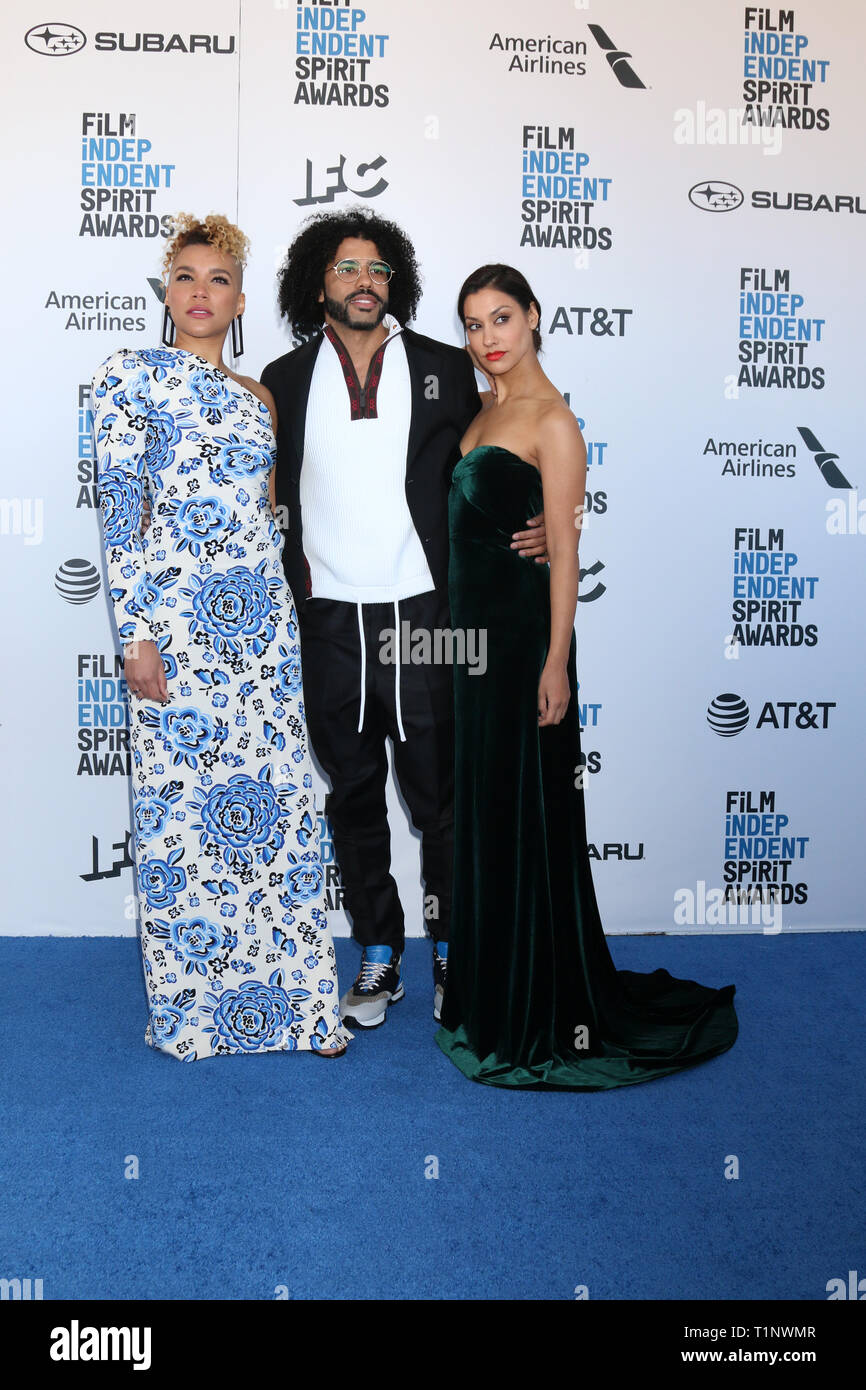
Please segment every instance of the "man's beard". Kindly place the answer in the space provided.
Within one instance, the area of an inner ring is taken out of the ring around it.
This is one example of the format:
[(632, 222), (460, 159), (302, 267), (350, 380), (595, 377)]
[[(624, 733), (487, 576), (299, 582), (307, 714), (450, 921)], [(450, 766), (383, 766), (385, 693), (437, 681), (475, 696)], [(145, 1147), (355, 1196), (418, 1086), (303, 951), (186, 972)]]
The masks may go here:
[[(337, 322), (344, 324), (356, 331), (368, 331), (373, 329), (381, 323), (387, 312), (387, 304), (379, 301), (379, 311), (374, 319), (365, 318), (357, 322), (350, 320), (351, 298), (346, 301), (336, 301), (325, 295), (324, 302), (324, 307), (329, 316)], [(368, 292), (368, 297), (380, 298), (376, 295)]]

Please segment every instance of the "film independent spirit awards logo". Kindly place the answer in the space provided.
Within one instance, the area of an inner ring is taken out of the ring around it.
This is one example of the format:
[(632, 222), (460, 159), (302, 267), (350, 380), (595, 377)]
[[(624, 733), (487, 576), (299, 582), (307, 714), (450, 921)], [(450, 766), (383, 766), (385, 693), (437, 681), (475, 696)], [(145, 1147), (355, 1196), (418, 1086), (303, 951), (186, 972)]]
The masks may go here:
[(34, 26), (25, 34), (25, 43), (28, 48), (37, 53), (47, 56), (67, 56), (79, 52), (86, 44), (87, 40), (85, 34), (75, 26), (63, 23), (46, 23)]

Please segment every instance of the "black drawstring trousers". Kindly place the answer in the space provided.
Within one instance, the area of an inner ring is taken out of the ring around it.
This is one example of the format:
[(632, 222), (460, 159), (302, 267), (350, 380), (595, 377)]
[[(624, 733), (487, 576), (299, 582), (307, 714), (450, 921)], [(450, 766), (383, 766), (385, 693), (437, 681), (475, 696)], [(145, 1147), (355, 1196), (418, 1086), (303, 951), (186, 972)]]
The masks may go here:
[[(363, 946), (383, 944), (402, 953), (405, 939), (404, 913), (391, 872), (390, 833), (386, 810), (387, 738), (391, 739), (395, 776), (413, 825), (420, 832), (425, 926), (433, 939), (447, 941), (451, 909), (453, 846), (454, 718), (452, 665), (440, 658), (451, 645), (435, 635), (451, 628), (447, 599), (435, 590), (404, 599), (394, 602), (356, 603), (320, 598), (308, 598), (299, 615), (305, 712), (311, 748), (332, 786), (325, 805), (355, 939)], [(426, 645), (418, 631), (429, 634)]]

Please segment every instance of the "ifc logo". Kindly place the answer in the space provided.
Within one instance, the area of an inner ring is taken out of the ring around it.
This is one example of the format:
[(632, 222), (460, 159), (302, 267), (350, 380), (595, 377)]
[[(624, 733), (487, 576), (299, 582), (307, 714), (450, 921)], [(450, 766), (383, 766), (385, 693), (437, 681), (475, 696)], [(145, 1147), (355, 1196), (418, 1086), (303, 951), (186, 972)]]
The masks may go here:
[(62, 23), (45, 24), (34, 26), (25, 34), (25, 44), (34, 52), (48, 56), (68, 56), (81, 50), (87, 43), (85, 33), (74, 26)]
[(742, 205), (744, 198), (742, 191), (735, 185), (722, 181), (704, 181), (691, 187), (688, 197), (691, 203), (702, 210), (713, 212), (724, 212), (734, 210)]
[(101, 582), (99, 572), (91, 562), (78, 558), (72, 558), (61, 565), (55, 576), (55, 587), (60, 596), (70, 603), (78, 605), (91, 601), (99, 591)]
[(714, 698), (708, 708), (707, 719), (711, 729), (722, 737), (730, 737), (739, 733), (747, 726), (749, 718), (749, 709), (747, 703), (741, 696), (731, 693), (725, 693)]

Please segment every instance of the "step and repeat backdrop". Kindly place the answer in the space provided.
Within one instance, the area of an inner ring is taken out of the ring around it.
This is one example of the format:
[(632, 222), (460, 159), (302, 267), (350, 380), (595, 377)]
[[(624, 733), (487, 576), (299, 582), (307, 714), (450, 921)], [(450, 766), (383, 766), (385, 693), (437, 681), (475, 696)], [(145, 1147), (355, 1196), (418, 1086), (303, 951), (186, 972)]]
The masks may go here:
[[(161, 255), (172, 212), (226, 212), (251, 236), (243, 370), (254, 375), (292, 344), (275, 308), (275, 269), (298, 226), (309, 213), (360, 203), (402, 223), (415, 242), (425, 277), (419, 331), (461, 344), (454, 299), (463, 277), (483, 261), (508, 261), (525, 272), (542, 307), (543, 365), (580, 420), (590, 453), (577, 628), (586, 805), (594, 878), (608, 932), (762, 932), (862, 928), (863, 610), (866, 527), (862, 324), (864, 316), (863, 54), (866, 12), (856, 0), (799, 0), (791, 9), (694, 0), (485, 0), (408, 4), (403, 0), (159, 0), (121, 5), (104, 0), (8, 0), (3, 10), (6, 201), (4, 431), (0, 515), (5, 673), (0, 701), (5, 934), (135, 934), (127, 705), (101, 554), (88, 382), (113, 349), (157, 344), (161, 322)], [(392, 782), (393, 859), (412, 935), (424, 932), (418, 844)], [(322, 821), (333, 930), (348, 933), (328, 828)]]

